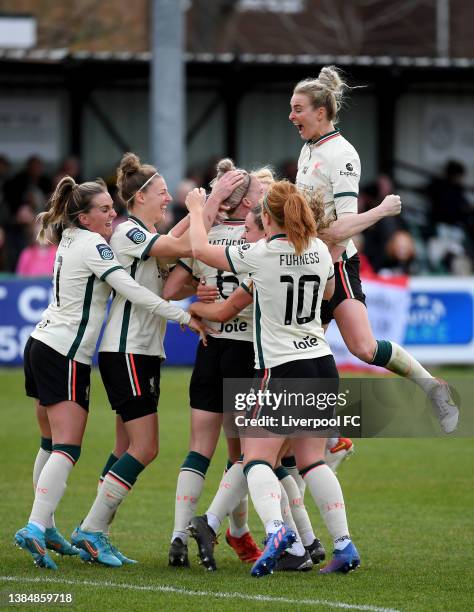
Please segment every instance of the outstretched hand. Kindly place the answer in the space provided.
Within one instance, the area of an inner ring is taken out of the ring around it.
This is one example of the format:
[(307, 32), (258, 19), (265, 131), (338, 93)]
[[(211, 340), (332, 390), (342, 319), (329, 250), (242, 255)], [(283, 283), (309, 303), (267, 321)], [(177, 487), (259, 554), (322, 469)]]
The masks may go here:
[(216, 331), (211, 328), (200, 320), (192, 316), (188, 324), (187, 324), (190, 329), (195, 332), (199, 334), (200, 339), (203, 343), (204, 346), (207, 346), (207, 336), (211, 331), (216, 334)]

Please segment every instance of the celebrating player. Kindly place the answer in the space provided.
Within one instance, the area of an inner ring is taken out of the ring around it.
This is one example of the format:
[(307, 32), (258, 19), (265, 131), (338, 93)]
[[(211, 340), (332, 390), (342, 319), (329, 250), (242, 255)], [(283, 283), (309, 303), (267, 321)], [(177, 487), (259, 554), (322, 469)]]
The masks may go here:
[[(202, 220), (201, 206), (204, 195), (203, 191), (195, 190), (189, 194), (186, 202), (191, 214), (191, 240), (194, 256), (208, 264), (237, 274), (251, 273), (254, 289), (254, 344), (258, 382), (266, 389), (272, 378), (320, 378), (338, 380), (338, 373), (321, 325), (320, 306), (323, 297), (328, 299), (334, 291), (333, 268), (328, 248), (317, 237), (314, 217), (304, 197), (289, 182), (283, 181), (271, 186), (265, 197), (262, 218), (267, 239), (251, 245), (221, 247), (209, 244)], [(264, 551), (252, 568), (251, 574), (258, 577), (272, 572), (279, 557), (294, 542), (295, 534), (283, 523), (280, 505), (280, 486), (273, 470), (284, 439), (280, 437), (250, 438), (244, 438), (244, 469), (253, 503), (267, 531), (267, 543)], [(325, 439), (304, 436), (295, 447), (296, 462), (334, 540), (334, 558), (322, 572), (348, 571), (357, 567), (360, 562), (358, 554), (350, 539), (341, 489), (337, 478), (324, 461)], [(311, 339), (304, 351), (294, 352), (293, 341)], [(299, 289), (295, 292), (288, 289), (296, 283)]]
[(351, 237), (364, 230), (382, 217), (398, 214), (401, 210), (398, 196), (388, 195), (378, 207), (361, 214), (357, 213), (358, 187), (361, 169), (359, 157), (354, 147), (346, 140), (335, 126), (344, 91), (348, 88), (334, 67), (323, 67), (317, 79), (306, 79), (296, 85), (290, 102), (291, 108), (289, 119), (297, 128), (302, 139), (306, 140), (299, 157), (296, 184), (311, 203), (316, 194), (323, 193), (326, 221), (319, 229), (319, 235), (329, 246), (335, 266), (336, 289), (331, 300), (322, 302), (322, 324), (328, 324), (333, 317), (349, 350), (362, 361), (383, 367), (418, 384), (428, 396), (444, 432), (449, 433), (456, 429), (459, 412), (451, 398), (447, 384), (435, 378), (403, 348), (394, 342), (374, 338), (368, 317), (359, 274), (359, 258)]
[[(223, 378), (230, 377), (248, 378), (252, 375), (254, 357), (250, 322), (252, 310), (250, 306), (224, 325), (209, 323), (216, 331), (209, 336), (207, 347), (200, 343), (190, 384), (191, 432), (189, 451), (178, 476), (175, 505), (175, 519), (169, 554), (170, 566), (188, 567), (189, 563), (187, 545), (189, 524), (202, 491), (206, 473), (217, 444), (222, 424), (222, 400)], [(248, 211), (258, 203), (262, 193), (262, 188), (258, 180), (251, 176), (244, 170), (239, 170), (240, 182), (225, 201), (228, 208), (228, 219), (209, 230), (209, 243), (230, 245), (243, 243), (242, 234), (244, 219)], [(208, 285), (217, 287), (221, 302), (241, 284), (243, 276), (225, 274), (222, 269), (196, 262), (180, 260), (166, 283), (164, 295), (169, 298), (181, 297), (181, 286), (189, 282), (191, 275), (198, 281), (204, 276)], [(245, 510), (239, 525), (235, 525), (232, 535), (239, 539), (238, 548), (242, 554), (252, 558), (258, 557), (259, 551), (249, 532)], [(217, 169), (218, 183), (228, 173), (236, 171), (232, 160), (224, 159), (219, 162)], [(239, 439), (228, 440), (229, 459), (233, 464), (241, 454)]]
[[(82, 524), (73, 534), (72, 541), (84, 550), (83, 559), (95, 559), (97, 535), (106, 533), (119, 505), (128, 494), (143, 469), (154, 460), (158, 453), (158, 426), (157, 407), (160, 391), (160, 365), (165, 356), (163, 344), (167, 320), (154, 317), (118, 294), (113, 300), (99, 352), (99, 367), (111, 406), (116, 412), (116, 442), (114, 450), (107, 461), (100, 479), (97, 497)], [(161, 295), (168, 272), (164, 259), (190, 255), (189, 235), (185, 234), (178, 239), (169, 235), (160, 236), (154, 228), (163, 218), (171, 198), (164, 179), (152, 165), (141, 165), (139, 158), (134, 153), (125, 153), (117, 172), (117, 185), (120, 196), (130, 211), (129, 220), (117, 226), (110, 243), (121, 265), (137, 282), (157, 295)], [(220, 197), (215, 195), (206, 202), (206, 221), (209, 228), (217, 211)], [(122, 564), (133, 562), (112, 545), (111, 552)], [(98, 562), (115, 561), (99, 551)]]
[[(54, 513), (65, 491), (68, 477), (79, 457), (88, 414), (91, 361), (105, 313), (107, 300), (112, 289), (133, 303), (138, 304), (151, 314), (174, 320), (201, 330), (203, 325), (194, 321), (188, 313), (172, 305), (136, 283), (118, 262), (111, 247), (105, 242), (112, 235), (112, 221), (116, 216), (111, 198), (102, 180), (78, 184), (70, 177), (63, 177), (51, 198), (49, 210), (40, 215), (42, 229), (38, 238), (45, 241), (48, 228), (55, 225), (65, 228), (56, 256), (53, 281), (54, 299), (45, 312), (26, 345), (24, 359), (26, 394), (36, 399), (36, 412), (42, 439), (46, 440), (52, 453), (38, 453), (34, 468), (35, 498), (27, 526), (16, 533), (15, 542), (30, 553), (38, 566), (56, 570), (56, 565), (47, 552), (46, 547), (64, 554), (77, 553), (54, 527)], [(108, 538), (99, 533), (96, 546), (105, 554), (110, 554)], [(122, 564), (115, 556), (116, 565)]]

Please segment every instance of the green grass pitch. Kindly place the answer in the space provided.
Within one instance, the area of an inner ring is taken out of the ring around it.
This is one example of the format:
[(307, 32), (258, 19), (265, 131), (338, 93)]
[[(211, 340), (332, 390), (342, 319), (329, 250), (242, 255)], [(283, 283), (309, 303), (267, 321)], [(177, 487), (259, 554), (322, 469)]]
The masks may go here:
[[(163, 369), (160, 409), (160, 456), (144, 473), (119, 512), (113, 527), (112, 539), (125, 553), (140, 560), (139, 565), (113, 569), (81, 563), (78, 558), (59, 559), (59, 572), (49, 572), (35, 568), (29, 555), (13, 546), (13, 533), (26, 523), (32, 500), (31, 472), (39, 441), (31, 400), (24, 397), (22, 371), (0, 370), (1, 406), (1, 558), (1, 604), (5, 605), (7, 593), (73, 593), (73, 609), (88, 610), (250, 610), (397, 610), (424, 611), (467, 610), (473, 608), (474, 526), (474, 446), (471, 439), (357, 440), (356, 453), (341, 469), (339, 474), (345, 497), (351, 531), (362, 558), (361, 568), (348, 575), (319, 576), (317, 570), (301, 575), (277, 574), (257, 581), (249, 576), (249, 567), (240, 563), (222, 538), (216, 552), (219, 571), (209, 574), (197, 563), (194, 542), (190, 546), (192, 569), (178, 570), (167, 567), (167, 554), (173, 521), (174, 492), (178, 469), (187, 451), (189, 419), (187, 392), (190, 370)], [(94, 372), (90, 417), (79, 463), (71, 474), (68, 488), (56, 516), (57, 525), (67, 537), (84, 515), (94, 500), (97, 478), (113, 445), (113, 415), (107, 405), (99, 376)], [(208, 473), (205, 490), (198, 509), (204, 511), (218, 483), (225, 461), (225, 445), (221, 442)], [(329, 551), (332, 545), (309, 494), (306, 501), (315, 529)], [(249, 522), (257, 540), (264, 537), (260, 523), (252, 508)], [(31, 604), (20, 609), (55, 609), (54, 605)]]

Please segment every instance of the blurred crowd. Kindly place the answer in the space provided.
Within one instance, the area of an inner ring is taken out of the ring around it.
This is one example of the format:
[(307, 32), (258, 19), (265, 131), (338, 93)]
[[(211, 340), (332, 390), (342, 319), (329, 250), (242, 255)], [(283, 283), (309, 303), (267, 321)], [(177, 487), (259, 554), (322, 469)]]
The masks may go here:
[[(460, 162), (450, 161), (445, 166), (440, 176), (433, 177), (421, 188), (412, 188), (402, 195), (403, 208), (401, 216), (385, 218), (355, 238), (361, 258), (361, 272), (367, 274), (442, 274), (471, 275), (474, 268), (474, 204), (471, 190), (465, 186), (466, 169)], [(15, 172), (7, 156), (0, 153), (0, 272), (13, 273), (24, 276), (51, 275), (59, 236), (48, 245), (43, 246), (36, 243), (37, 227), (35, 221), (36, 215), (44, 209), (50, 195), (62, 177), (69, 174), (79, 182), (83, 180), (78, 160), (72, 156), (64, 159), (54, 173), (45, 172), (43, 161), (37, 155), (28, 158), (21, 169)], [(191, 171), (178, 186), (164, 224), (157, 229), (163, 233), (187, 215), (185, 199), (188, 192), (196, 186), (208, 187), (215, 174), (215, 159), (210, 159), (205, 168)], [(361, 186), (359, 197), (359, 213), (377, 206), (386, 195), (398, 192), (390, 177), (382, 174), (373, 183)], [(112, 173), (106, 180), (118, 214), (115, 223), (119, 223), (127, 217), (126, 209), (116, 194), (115, 177)], [(275, 170), (277, 177), (295, 181), (297, 167), (296, 160), (288, 160)]]

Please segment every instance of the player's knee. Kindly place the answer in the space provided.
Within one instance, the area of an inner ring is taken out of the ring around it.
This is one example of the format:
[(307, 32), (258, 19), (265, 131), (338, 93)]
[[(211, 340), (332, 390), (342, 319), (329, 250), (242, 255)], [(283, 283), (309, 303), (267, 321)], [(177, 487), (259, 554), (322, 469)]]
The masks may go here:
[(144, 446), (129, 448), (128, 452), (135, 457), (138, 461), (144, 465), (148, 465), (157, 457), (158, 453), (158, 442), (153, 442), (155, 443), (150, 443)]
[(371, 341), (367, 341), (362, 339), (355, 342), (351, 342), (349, 346), (351, 353), (359, 359), (369, 364), (372, 360), (375, 352), (376, 345)]

